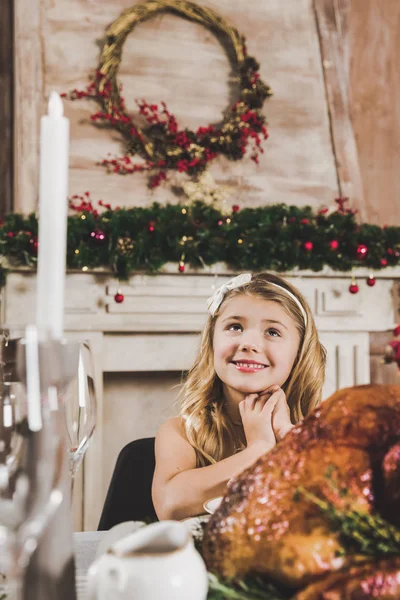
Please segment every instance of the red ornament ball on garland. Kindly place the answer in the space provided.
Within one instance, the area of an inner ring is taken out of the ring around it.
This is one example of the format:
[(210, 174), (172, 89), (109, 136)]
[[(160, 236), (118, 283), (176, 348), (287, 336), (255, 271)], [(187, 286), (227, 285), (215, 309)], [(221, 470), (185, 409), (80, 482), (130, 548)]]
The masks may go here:
[(124, 300), (124, 295), (119, 291), (115, 294), (114, 299), (116, 303), (122, 303)]
[(357, 294), (359, 291), (359, 285), (358, 287), (357, 283), (353, 282), (349, 287), (349, 292), (352, 294)]
[(98, 229), (93, 231), (92, 231), (90, 235), (92, 239), (96, 241), (97, 242), (101, 243), (105, 242), (106, 238), (106, 236), (104, 232), (102, 230)]
[(369, 287), (371, 287), (375, 286), (376, 282), (376, 278), (372, 275), (368, 276), (368, 277), (366, 282)]
[(178, 268), (179, 272), (183, 273), (185, 270), (185, 264), (182, 260), (181, 262), (180, 260)]
[(306, 241), (303, 245), (304, 249), (309, 252), (311, 252), (313, 249), (313, 242), (309, 241)]
[(380, 260), (380, 263), (382, 267), (388, 266), (387, 265), (388, 263), (386, 259), (384, 258)]
[(329, 243), (332, 250), (337, 250), (339, 246), (339, 241), (337, 240), (331, 240)]
[(356, 252), (357, 258), (358, 260), (362, 260), (365, 259), (368, 253), (368, 247), (364, 244), (359, 244), (357, 247)]
[(395, 336), (399, 336), (400, 334), (400, 325), (398, 325), (393, 331), (393, 335)]
[(30, 239), (30, 243), (32, 250), (32, 252), (36, 255), (38, 252), (39, 243), (37, 238), (35, 237)]
[(232, 206), (232, 212), (236, 213), (237, 212), (240, 210), (240, 206), (235, 204), (235, 205)]
[(153, 221), (149, 221), (147, 225), (148, 231), (150, 232), (154, 232), (155, 230), (155, 222)]

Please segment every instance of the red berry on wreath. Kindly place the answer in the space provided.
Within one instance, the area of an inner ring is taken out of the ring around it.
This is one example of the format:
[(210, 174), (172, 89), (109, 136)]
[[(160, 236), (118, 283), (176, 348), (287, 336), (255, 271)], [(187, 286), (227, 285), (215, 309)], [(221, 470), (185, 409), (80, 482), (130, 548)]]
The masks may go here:
[(115, 294), (114, 299), (116, 303), (122, 303), (124, 300), (124, 295), (119, 291)]

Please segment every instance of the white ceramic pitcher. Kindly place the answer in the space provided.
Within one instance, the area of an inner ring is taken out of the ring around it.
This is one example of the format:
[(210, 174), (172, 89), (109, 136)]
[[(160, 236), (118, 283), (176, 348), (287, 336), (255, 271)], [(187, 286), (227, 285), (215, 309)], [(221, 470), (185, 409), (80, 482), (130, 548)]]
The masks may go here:
[(201, 557), (194, 547), (192, 537), (185, 524), (175, 521), (162, 521), (142, 528), (115, 543), (108, 552), (94, 562), (88, 571), (88, 600), (206, 600), (208, 587), (206, 567)]

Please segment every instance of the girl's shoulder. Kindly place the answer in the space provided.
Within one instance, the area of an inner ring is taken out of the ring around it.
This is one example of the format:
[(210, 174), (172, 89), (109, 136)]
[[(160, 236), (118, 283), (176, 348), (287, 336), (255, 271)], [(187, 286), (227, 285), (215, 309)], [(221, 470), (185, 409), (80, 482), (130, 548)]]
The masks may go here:
[(156, 454), (156, 459), (159, 465), (165, 465), (168, 472), (171, 464), (175, 466), (171, 472), (176, 474), (176, 470), (180, 471), (196, 467), (196, 455), (193, 448), (187, 439), (185, 432), (183, 419), (180, 417), (175, 417), (169, 419), (161, 425), (156, 436), (155, 450)]
[(157, 438), (163, 438), (169, 436), (177, 436), (181, 437), (186, 440), (185, 430), (184, 423), (182, 417), (178, 416), (170, 418), (161, 425), (159, 429), (157, 434)]

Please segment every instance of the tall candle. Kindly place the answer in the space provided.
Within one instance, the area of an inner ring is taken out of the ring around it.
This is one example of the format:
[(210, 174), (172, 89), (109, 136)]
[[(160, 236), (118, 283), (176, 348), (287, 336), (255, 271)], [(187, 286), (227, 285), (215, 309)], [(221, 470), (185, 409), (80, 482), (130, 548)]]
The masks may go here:
[(63, 336), (64, 313), (64, 295), (65, 285), (68, 175), (69, 133), (69, 121), (63, 114), (63, 104), (59, 94), (53, 91), (50, 96), (48, 107), (48, 114), (41, 118), (40, 145), (39, 219), (39, 243), (37, 277), (36, 314), (36, 320), (38, 331), (41, 337), (49, 336), (54, 339), (59, 339)]
[(42, 427), (41, 402), (40, 395), (39, 353), (38, 352), (38, 337), (36, 327), (28, 325), (26, 329), (25, 336), (26, 375), (27, 403), (27, 409), (28, 425), (31, 431), (40, 431)]

